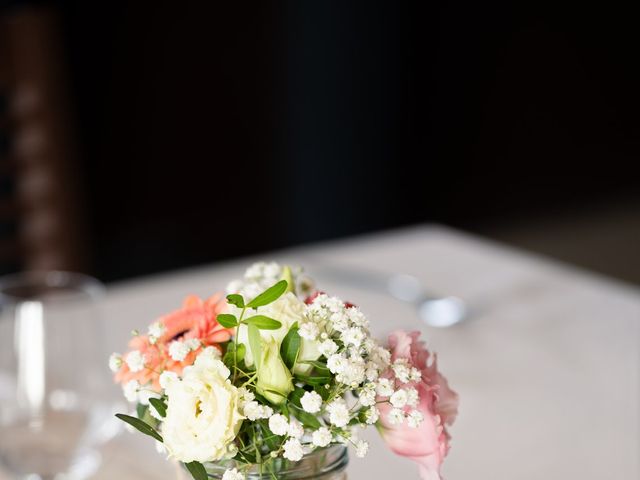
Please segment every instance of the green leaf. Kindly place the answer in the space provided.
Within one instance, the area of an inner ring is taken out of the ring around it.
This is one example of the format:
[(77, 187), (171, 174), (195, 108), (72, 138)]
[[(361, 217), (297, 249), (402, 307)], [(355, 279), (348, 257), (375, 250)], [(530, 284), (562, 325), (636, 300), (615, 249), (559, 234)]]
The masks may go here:
[(137, 417), (142, 420), (147, 412), (149, 406), (138, 403), (136, 407), (136, 409)]
[(326, 364), (322, 362), (318, 361), (314, 361), (308, 360), (310, 361), (304, 361), (298, 362), (302, 364), (307, 364), (313, 366), (318, 373), (322, 376), (328, 376), (330, 372)]
[(163, 400), (161, 399), (154, 398), (150, 398), (149, 400), (150, 404), (154, 407), (161, 417), (166, 417), (166, 410), (167, 406)]
[(220, 314), (217, 316), (217, 320), (223, 327), (227, 328), (231, 328), (237, 326), (238, 324), (237, 318), (234, 315), (230, 314)]
[(194, 480), (209, 480), (205, 467), (200, 463), (196, 461), (184, 464), (187, 469), (191, 474)]
[(295, 378), (299, 381), (313, 386), (322, 386), (331, 382), (332, 378), (329, 376), (309, 375), (295, 374)]
[(163, 439), (151, 426), (139, 419), (128, 415), (122, 414), (116, 414), (115, 416), (121, 420), (129, 424), (135, 428), (142, 433), (152, 437), (160, 442), (163, 442)]
[(237, 307), (241, 309), (245, 307), (244, 300), (242, 296), (238, 294), (231, 294), (226, 297), (229, 304), (235, 305)]
[(260, 369), (261, 357), (261, 339), (259, 331), (257, 326), (253, 324), (249, 324), (247, 328), (248, 328), (248, 335), (249, 343), (253, 357), (256, 369)]
[(279, 298), (287, 289), (288, 282), (285, 280), (281, 280), (260, 294), (251, 301), (246, 305), (249, 308), (254, 308), (267, 305), (273, 302)]
[(313, 415), (298, 408), (291, 409), (293, 414), (304, 426), (314, 430), (316, 430), (321, 427), (321, 424), (317, 418)]
[(243, 320), (243, 323), (255, 325), (258, 328), (264, 330), (275, 330), (280, 329), (282, 325), (280, 321), (271, 318), (263, 315), (256, 315)]
[(305, 390), (299, 387), (295, 387), (294, 391), (290, 394), (289, 399), (289, 403), (291, 403), (295, 406), (299, 408), (302, 408), (301, 403), (301, 399), (305, 392)]
[(291, 327), (282, 342), (280, 349), (280, 354), (282, 359), (287, 367), (292, 370), (297, 360), (300, 348), (301, 340), (298, 331), (298, 323), (296, 322)]

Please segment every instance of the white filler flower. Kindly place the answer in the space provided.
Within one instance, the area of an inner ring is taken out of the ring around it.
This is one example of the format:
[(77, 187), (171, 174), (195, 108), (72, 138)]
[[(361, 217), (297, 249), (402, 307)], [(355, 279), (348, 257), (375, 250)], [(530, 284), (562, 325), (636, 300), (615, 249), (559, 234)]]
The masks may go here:
[(245, 480), (245, 475), (237, 470), (236, 468), (232, 468), (234, 469), (230, 469), (226, 470), (222, 477), (222, 480)]
[(109, 358), (109, 367), (111, 371), (115, 373), (116, 372), (120, 369), (123, 363), (122, 357), (120, 354), (116, 353), (112, 353), (110, 357)]
[(165, 445), (171, 457), (186, 463), (194, 461), (204, 462), (217, 461), (227, 453), (227, 448), (236, 436), (243, 419), (239, 407), (240, 400), (238, 390), (228, 380), (229, 370), (217, 357), (211, 346), (198, 356), (193, 366), (184, 369), (182, 380), (168, 382), (166, 393), (168, 397), (167, 411), (162, 430)]
[(138, 350), (133, 350), (128, 354), (126, 358), (126, 362), (131, 372), (138, 372), (142, 370), (144, 366), (146, 359), (144, 355)]
[(298, 461), (302, 459), (304, 452), (301, 444), (299, 440), (294, 438), (290, 438), (285, 442), (283, 446), (284, 450), (283, 456), (289, 460), (294, 461)]
[(173, 341), (169, 347), (169, 354), (172, 359), (179, 362), (184, 361), (184, 360), (191, 350), (190, 346), (185, 343), (181, 341)]
[(309, 413), (316, 413), (320, 411), (322, 403), (322, 397), (316, 392), (305, 392), (300, 400), (303, 410)]
[(289, 425), (287, 418), (283, 415), (279, 414), (275, 414), (269, 418), (269, 429), (276, 435), (286, 435), (288, 431)]
[(363, 440), (359, 440), (356, 444), (355, 446), (356, 454), (357, 457), (361, 458), (365, 457), (368, 451), (369, 447), (369, 443)]
[(322, 427), (312, 433), (312, 439), (313, 445), (320, 447), (324, 447), (328, 445), (332, 440), (332, 435), (327, 427)]

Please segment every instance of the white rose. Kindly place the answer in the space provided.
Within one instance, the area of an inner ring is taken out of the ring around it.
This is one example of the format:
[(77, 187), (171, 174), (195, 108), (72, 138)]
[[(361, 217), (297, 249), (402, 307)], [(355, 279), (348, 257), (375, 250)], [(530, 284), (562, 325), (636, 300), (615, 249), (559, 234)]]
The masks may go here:
[[(305, 320), (305, 304), (291, 292), (287, 292), (274, 302), (268, 305), (258, 308), (257, 311), (249, 310), (244, 314), (246, 318), (258, 314), (267, 316), (282, 322), (282, 327), (276, 330), (260, 330), (260, 334), (264, 344), (274, 340), (279, 346), (292, 325), (297, 322), (300, 326)], [(298, 358), (298, 362), (316, 360), (320, 357), (318, 341), (301, 338), (300, 350)], [(246, 325), (239, 325), (238, 330), (238, 342), (244, 344), (246, 348), (245, 359), (246, 365), (250, 367), (255, 363), (248, 340), (248, 334)], [(295, 373), (306, 373), (312, 368), (310, 365), (297, 363), (294, 369)], [(238, 317), (241, 311), (233, 306), (229, 311)]]
[(217, 357), (211, 347), (204, 350), (197, 358), (193, 366), (184, 369), (182, 379), (173, 379), (167, 385), (165, 392), (168, 396), (166, 417), (162, 427), (164, 443), (171, 457), (186, 463), (193, 461), (206, 462), (219, 460), (227, 453), (229, 444), (234, 440), (243, 420), (239, 407), (240, 397), (238, 389), (228, 381), (229, 370)]

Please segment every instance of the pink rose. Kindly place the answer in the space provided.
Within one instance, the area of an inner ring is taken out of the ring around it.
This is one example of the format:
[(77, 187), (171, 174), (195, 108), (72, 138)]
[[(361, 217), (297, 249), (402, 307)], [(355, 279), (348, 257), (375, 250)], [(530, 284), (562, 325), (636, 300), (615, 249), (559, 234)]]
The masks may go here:
[[(398, 329), (389, 336), (389, 345), (392, 355), (392, 361), (399, 359), (406, 359), (409, 366), (417, 368), (422, 374), (421, 380), (402, 384), (396, 380), (396, 386), (412, 387), (416, 389), (419, 395), (419, 401), (416, 407), (405, 407), (405, 411), (417, 410), (423, 415), (423, 420), (418, 427), (411, 427), (406, 420), (400, 424), (392, 424), (388, 415), (393, 407), (387, 402), (379, 404), (380, 414), (379, 429), (385, 441), (394, 453), (410, 458), (419, 464), (422, 480), (441, 480), (440, 468), (449, 449), (449, 435), (445, 426), (452, 424), (457, 414), (458, 395), (450, 389), (446, 380), (437, 370), (437, 357), (433, 355), (433, 361), (429, 364), (430, 353), (419, 340), (420, 332), (406, 332)], [(390, 368), (383, 376), (392, 379), (396, 377)]]

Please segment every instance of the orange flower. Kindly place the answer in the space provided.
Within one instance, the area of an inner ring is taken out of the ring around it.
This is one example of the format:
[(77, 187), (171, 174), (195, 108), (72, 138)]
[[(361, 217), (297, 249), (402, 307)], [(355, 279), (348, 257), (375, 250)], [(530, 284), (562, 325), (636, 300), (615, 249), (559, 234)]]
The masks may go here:
[[(219, 293), (204, 301), (195, 295), (188, 296), (184, 301), (182, 308), (159, 318), (155, 324), (157, 329), (163, 333), (156, 338), (149, 335), (137, 335), (130, 341), (129, 346), (132, 351), (138, 350), (144, 359), (144, 367), (137, 371), (132, 371), (125, 360), (115, 376), (115, 381), (124, 384), (132, 380), (136, 380), (142, 385), (150, 385), (155, 390), (160, 391), (159, 376), (164, 371), (172, 371), (180, 375), (184, 368), (193, 364), (198, 354), (204, 347), (213, 346), (222, 352), (220, 344), (226, 342), (230, 339), (232, 331), (225, 328), (217, 322), (217, 315), (226, 309), (227, 303)], [(181, 361), (174, 360), (169, 353), (169, 347), (175, 341), (187, 341), (196, 339), (197, 348), (192, 348)], [(128, 358), (125, 353), (124, 359)]]

